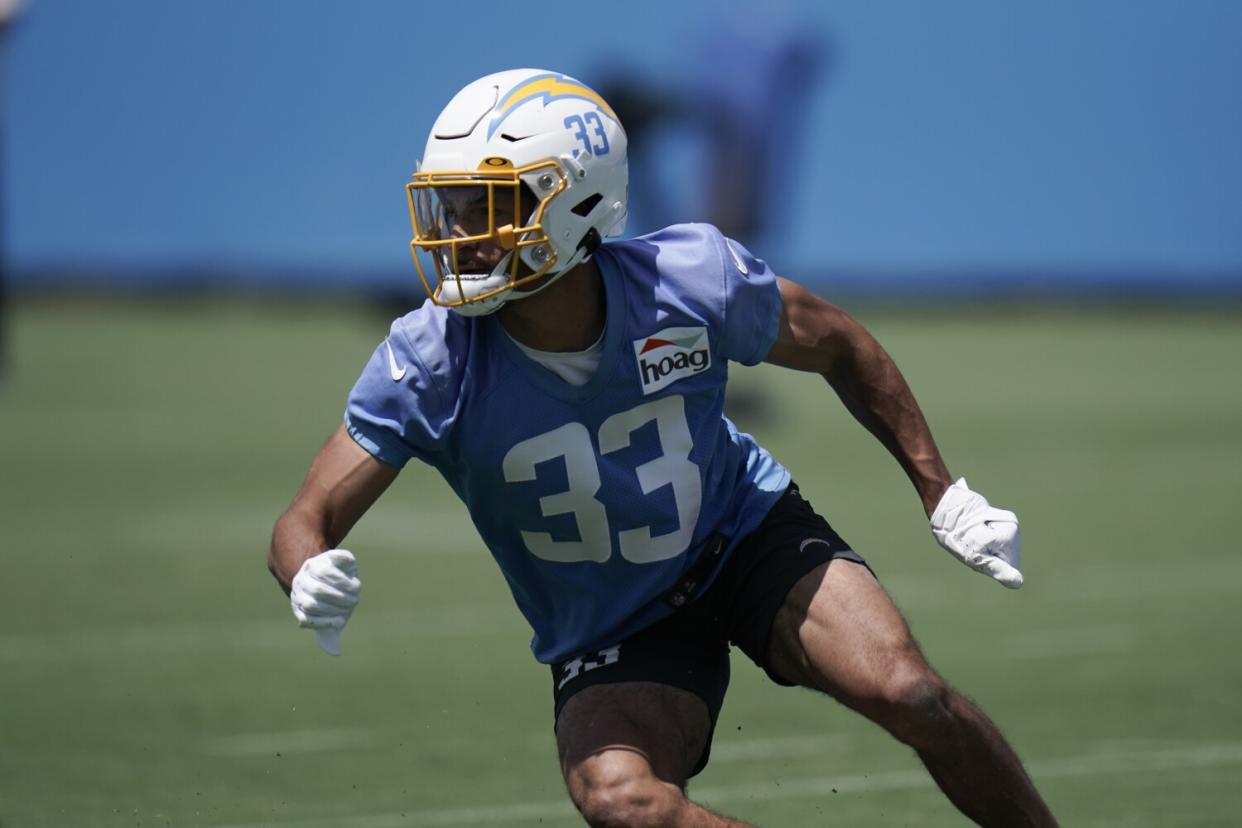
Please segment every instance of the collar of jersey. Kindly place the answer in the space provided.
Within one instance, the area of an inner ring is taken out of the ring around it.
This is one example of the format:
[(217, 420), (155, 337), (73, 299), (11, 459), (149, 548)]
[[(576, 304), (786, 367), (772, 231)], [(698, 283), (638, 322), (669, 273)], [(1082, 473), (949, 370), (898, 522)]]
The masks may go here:
[(556, 376), (522, 352), (518, 344), (507, 335), (494, 315), (484, 317), (490, 330), (490, 339), (497, 343), (508, 359), (516, 365), (529, 381), (552, 396), (569, 400), (580, 400), (593, 397), (607, 387), (616, 364), (619, 345), (624, 339), (627, 314), (627, 299), (619, 267), (602, 246), (594, 255), (600, 269), (605, 291), (605, 327), (600, 365), (591, 379), (583, 386), (573, 386)]

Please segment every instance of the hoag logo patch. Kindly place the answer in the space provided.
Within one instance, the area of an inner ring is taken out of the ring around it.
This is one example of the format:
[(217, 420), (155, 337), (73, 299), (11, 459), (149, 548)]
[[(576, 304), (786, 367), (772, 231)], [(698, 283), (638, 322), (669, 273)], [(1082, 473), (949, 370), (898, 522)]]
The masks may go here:
[(711, 356), (707, 329), (703, 327), (676, 327), (664, 329), (652, 335), (633, 341), (643, 394), (648, 395), (665, 387), (675, 381), (704, 371), (711, 366)]

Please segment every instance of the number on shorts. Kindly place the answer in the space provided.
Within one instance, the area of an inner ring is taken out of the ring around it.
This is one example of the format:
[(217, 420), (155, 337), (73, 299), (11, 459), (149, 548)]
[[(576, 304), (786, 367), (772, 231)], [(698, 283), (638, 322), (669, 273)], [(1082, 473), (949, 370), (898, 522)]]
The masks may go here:
[(600, 667), (615, 663), (619, 660), (620, 644), (598, 651), (598, 659), (587, 660), (581, 657), (575, 658), (565, 663), (563, 667), (564, 675), (557, 685), (558, 692), (567, 683), (582, 673), (591, 671)]

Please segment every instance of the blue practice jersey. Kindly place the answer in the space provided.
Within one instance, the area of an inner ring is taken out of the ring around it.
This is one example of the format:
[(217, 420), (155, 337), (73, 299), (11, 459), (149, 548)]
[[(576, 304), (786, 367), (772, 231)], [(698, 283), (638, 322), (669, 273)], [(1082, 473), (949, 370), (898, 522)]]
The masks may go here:
[(606, 323), (599, 369), (586, 385), (571, 386), (523, 354), (493, 316), (469, 318), (428, 302), (395, 322), (350, 394), (345, 420), (353, 439), (381, 461), (399, 468), (414, 457), (435, 466), (466, 505), (480, 536), (502, 570), (519, 607), (535, 632), (531, 647), (538, 660), (549, 663), (612, 644), (673, 612), (664, 598), (716, 532), (729, 538), (727, 550), (759, 524), (789, 482), (788, 471), (722, 414), (728, 361), (755, 364), (765, 357), (776, 336), (781, 304), (775, 277), (766, 264), (708, 224), (677, 225), (645, 237), (603, 245), (595, 255), (606, 289)]

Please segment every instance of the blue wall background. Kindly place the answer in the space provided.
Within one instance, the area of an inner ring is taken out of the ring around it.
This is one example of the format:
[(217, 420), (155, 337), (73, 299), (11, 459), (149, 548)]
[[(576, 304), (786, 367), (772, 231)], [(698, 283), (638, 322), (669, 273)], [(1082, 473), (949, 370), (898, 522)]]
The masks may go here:
[[(719, 3), (640, 0), (606, 6), (546, 2), (430, 4), (375, 0), (342, 4), (321, 0), (32, 0), (10, 32), (6, 56), (3, 184), (6, 260), (19, 284), (75, 273), (160, 280), (205, 271), (258, 279), (354, 279), (383, 285), (412, 282), (403, 187), (436, 113), (458, 87), (483, 73), (525, 64), (559, 69), (592, 83), (623, 70), (660, 84), (688, 83), (735, 61), (727, 48), (706, 56), (696, 41), (719, 24)], [(1092, 288), (1154, 291), (1242, 291), (1242, 3), (1224, 0), (996, 2), (892, 0), (736, 4), (729, 16), (756, 30), (792, 25), (824, 39), (827, 73), (812, 87), (805, 118), (791, 126), (799, 152), (779, 172), (796, 180), (770, 230), (751, 243), (784, 274), (885, 290)], [(693, 149), (672, 137), (668, 149), (672, 181), (689, 195), (697, 168)], [(685, 219), (703, 209), (687, 194)]]

